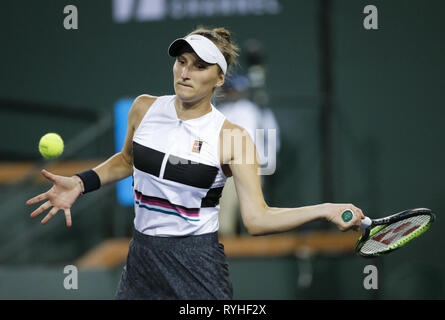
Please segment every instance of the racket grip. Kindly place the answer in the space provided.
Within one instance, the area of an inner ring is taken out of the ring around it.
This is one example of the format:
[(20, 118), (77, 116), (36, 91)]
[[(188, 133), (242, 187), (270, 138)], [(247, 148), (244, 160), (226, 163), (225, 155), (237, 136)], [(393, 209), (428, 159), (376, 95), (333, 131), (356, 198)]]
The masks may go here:
[(361, 229), (365, 229), (371, 225), (372, 224), (372, 220), (368, 217), (364, 217), (366, 218), (362, 219), (361, 224)]
[[(347, 209), (343, 211), (341, 216), (344, 222), (348, 222), (351, 221), (354, 216), (354, 212), (352, 210), (348, 209)], [(371, 225), (372, 221), (369, 217), (365, 217), (361, 222), (361, 228), (364, 229), (365, 229)]]

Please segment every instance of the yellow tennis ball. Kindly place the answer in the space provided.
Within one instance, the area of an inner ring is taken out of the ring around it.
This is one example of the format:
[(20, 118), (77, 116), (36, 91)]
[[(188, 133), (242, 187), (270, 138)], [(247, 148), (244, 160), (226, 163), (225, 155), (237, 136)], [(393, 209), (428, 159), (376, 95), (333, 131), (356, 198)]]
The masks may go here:
[(61, 137), (56, 133), (48, 133), (41, 137), (39, 144), (39, 150), (41, 154), (44, 158), (51, 159), (56, 158), (62, 154), (64, 147), (64, 143)]

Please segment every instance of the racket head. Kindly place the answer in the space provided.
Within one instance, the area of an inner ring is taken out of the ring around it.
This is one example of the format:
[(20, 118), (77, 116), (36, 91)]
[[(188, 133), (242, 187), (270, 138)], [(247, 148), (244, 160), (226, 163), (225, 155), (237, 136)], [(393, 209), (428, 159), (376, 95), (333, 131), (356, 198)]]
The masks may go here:
[(358, 241), (355, 248), (356, 253), (364, 257), (374, 257), (386, 254), (400, 248), (421, 235), (430, 228), (431, 224), (435, 221), (436, 217), (428, 208), (418, 208), (403, 211), (388, 217), (372, 220), (372, 224), (366, 229)]

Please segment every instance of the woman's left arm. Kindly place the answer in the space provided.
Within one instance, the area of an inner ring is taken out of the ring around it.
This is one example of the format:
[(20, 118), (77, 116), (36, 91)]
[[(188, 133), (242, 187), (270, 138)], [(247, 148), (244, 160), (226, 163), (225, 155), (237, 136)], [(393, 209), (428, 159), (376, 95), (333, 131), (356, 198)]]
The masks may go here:
[[(263, 196), (259, 168), (260, 168), (256, 153), (256, 148), (251, 138), (240, 126), (231, 132), (234, 138), (245, 142), (239, 150), (233, 147), (231, 149), (231, 160), (229, 164), (234, 180), (237, 193), (240, 204), (240, 208), (243, 222), (250, 235), (263, 235), (288, 231), (296, 228), (309, 222), (321, 219), (325, 219), (335, 224), (342, 232), (350, 229), (359, 230), (361, 222), (364, 216), (360, 209), (351, 204), (338, 204), (326, 203), (317, 205), (291, 208), (283, 208), (269, 207), (266, 203)], [(357, 213), (351, 221), (346, 224), (341, 218), (341, 212), (345, 209), (350, 209)], [(250, 150), (254, 150), (255, 156), (247, 154)]]

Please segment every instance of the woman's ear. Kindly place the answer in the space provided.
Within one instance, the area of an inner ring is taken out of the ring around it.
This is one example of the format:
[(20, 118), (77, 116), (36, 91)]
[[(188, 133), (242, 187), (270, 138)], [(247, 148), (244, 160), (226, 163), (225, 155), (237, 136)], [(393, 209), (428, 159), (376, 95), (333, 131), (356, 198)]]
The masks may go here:
[(220, 74), (219, 72), (218, 78), (218, 82), (217, 80), (216, 87), (218, 88), (222, 87), (225, 81), (225, 76), (222, 72)]

